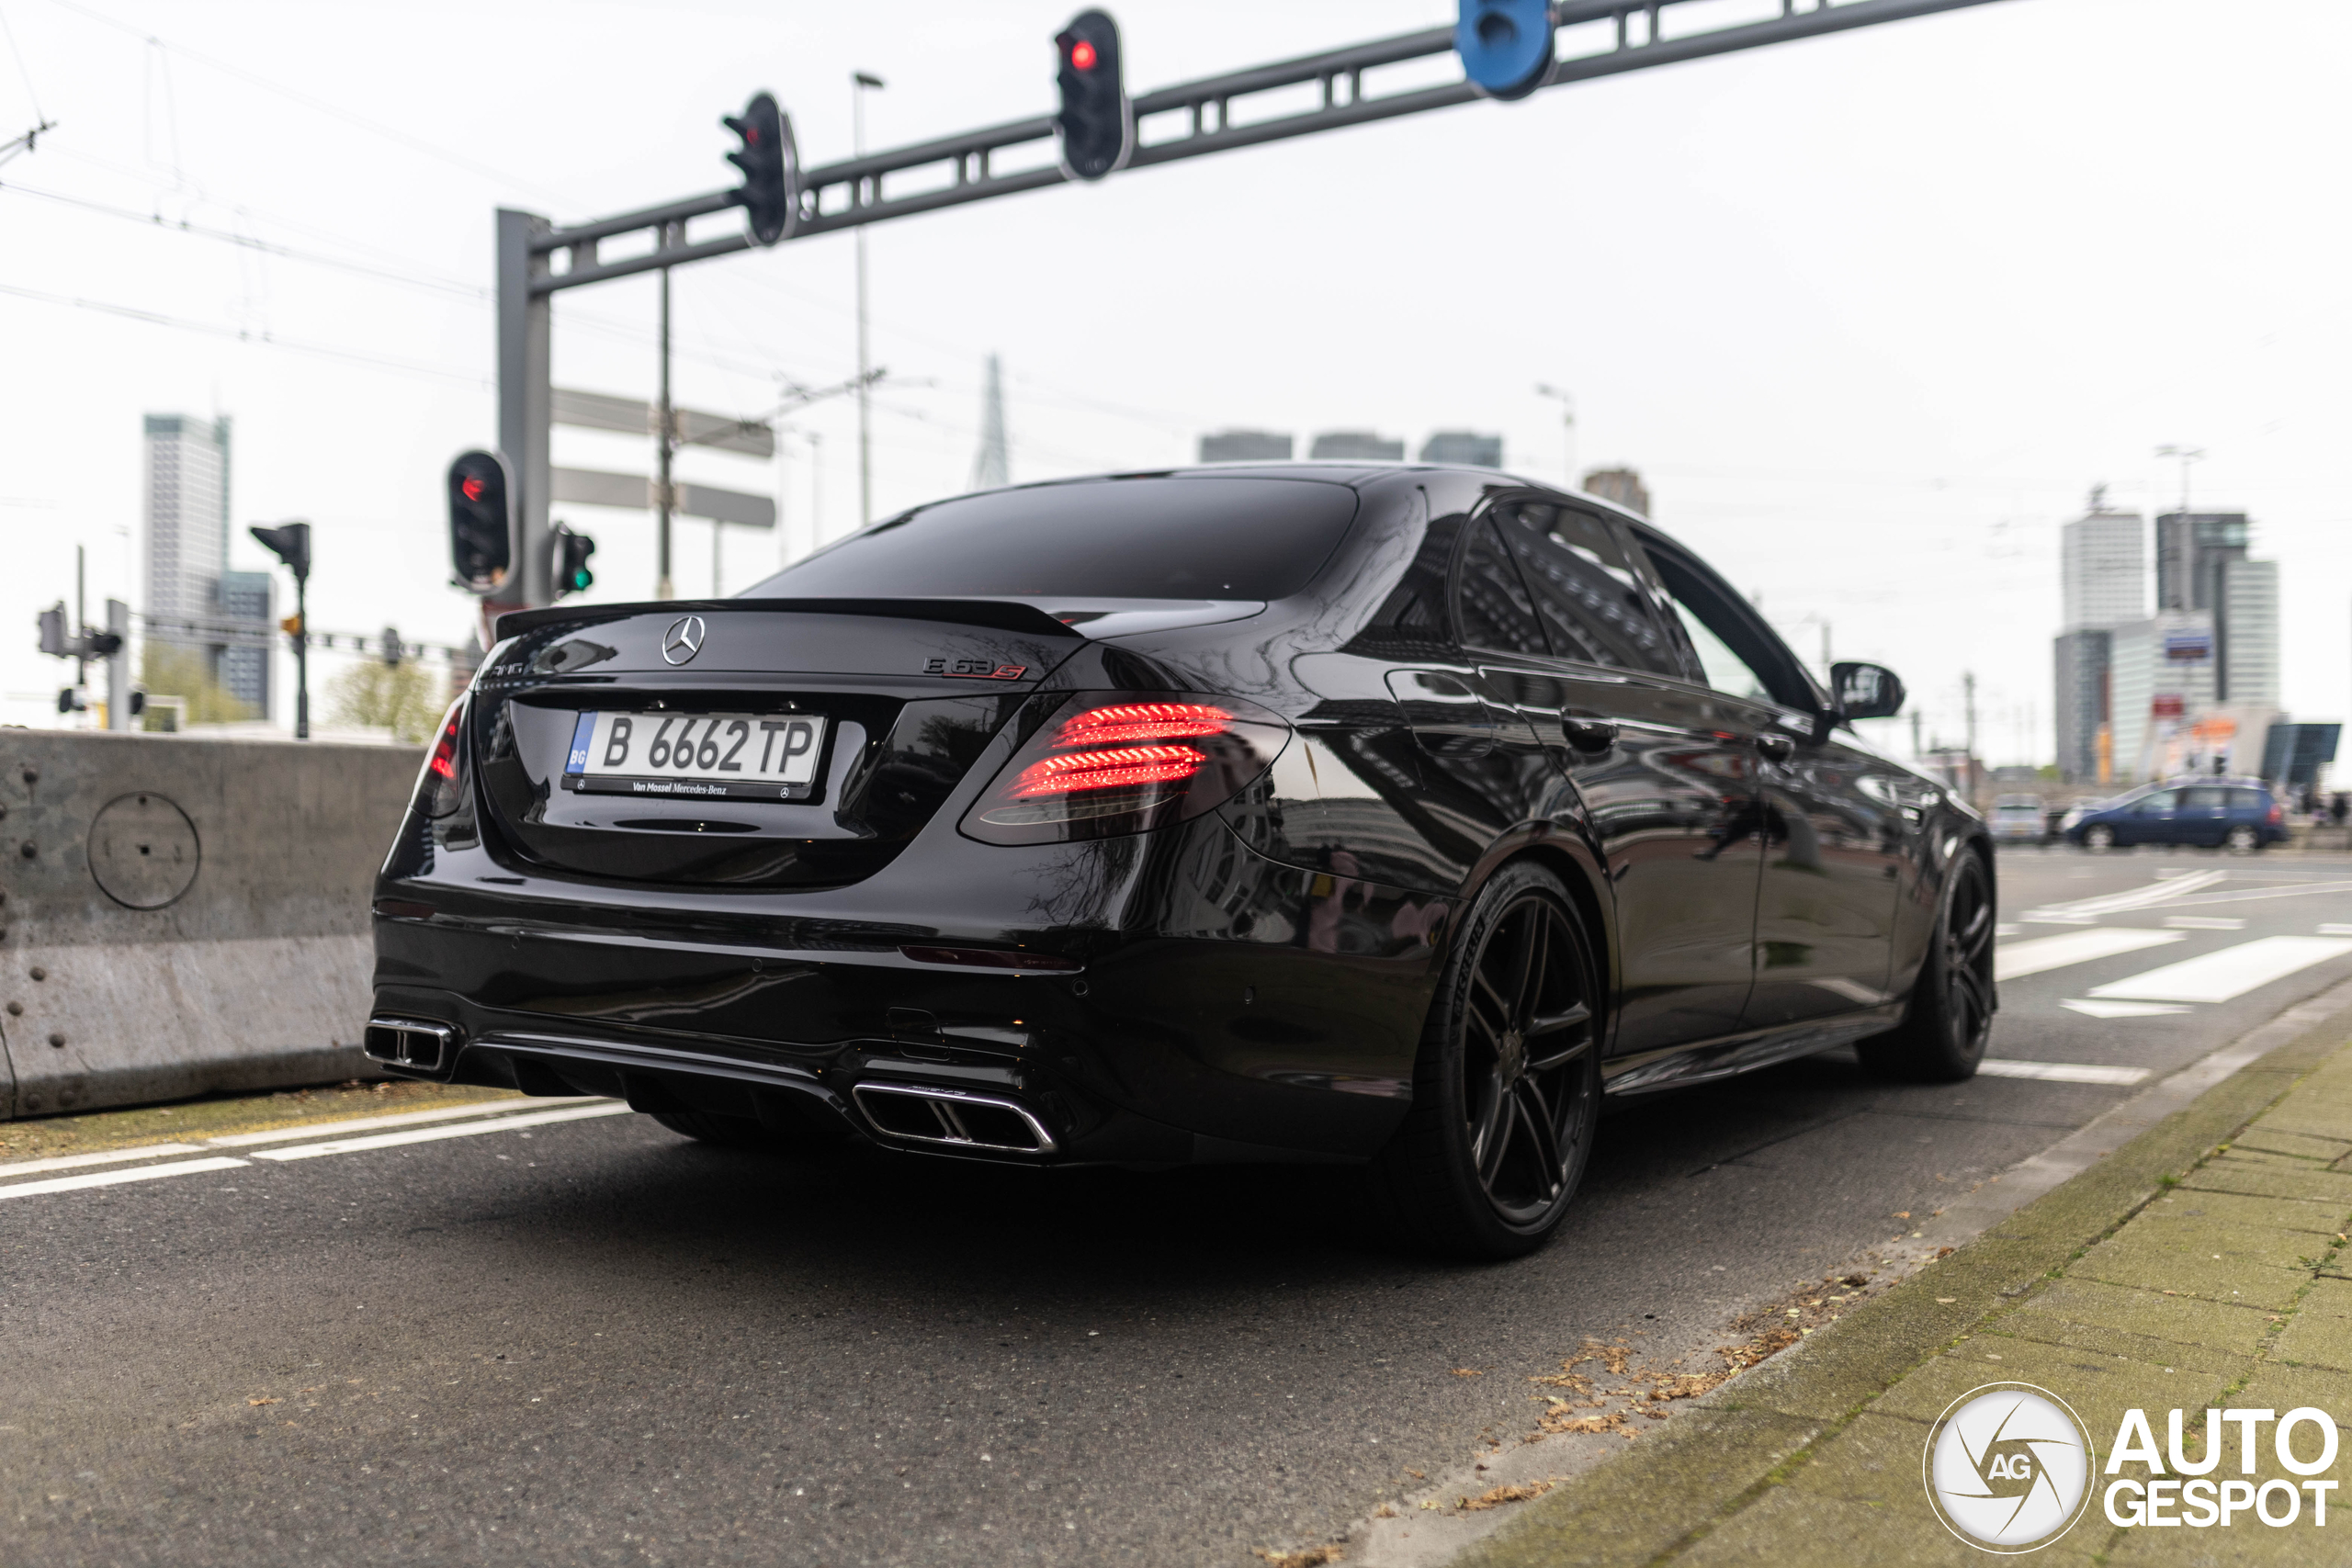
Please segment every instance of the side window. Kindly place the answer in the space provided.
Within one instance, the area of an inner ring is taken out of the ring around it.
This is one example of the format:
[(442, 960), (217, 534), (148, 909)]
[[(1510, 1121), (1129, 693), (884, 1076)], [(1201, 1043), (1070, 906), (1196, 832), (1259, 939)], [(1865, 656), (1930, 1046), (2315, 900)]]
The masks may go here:
[(2183, 804), (2187, 808), (2219, 809), (2227, 807), (2230, 804), (2232, 792), (2224, 788), (2216, 786), (2199, 786), (2186, 790)]
[(1731, 597), (1729, 590), (1675, 554), (1653, 547), (1646, 552), (1668, 592), (1679, 628), (1701, 668), (1706, 685), (1735, 697), (1804, 708), (1814, 700), (1802, 675), (1792, 668), (1789, 657)]
[(1523, 502), (1498, 508), (1496, 522), (1517, 553), (1536, 609), (1555, 656), (1589, 663), (1667, 674), (1679, 674), (1673, 652), (1647, 604), (1645, 591), (1607, 524), (1587, 512), (1538, 502)]
[(1549, 651), (1524, 583), (1489, 524), (1482, 521), (1473, 525), (1464, 554), (1457, 604), (1463, 642), (1470, 648), (1541, 657)]
[(2233, 789), (2229, 792), (2229, 805), (2231, 809), (2241, 812), (2267, 812), (2268, 803), (2263, 792), (2248, 789)]
[(2143, 797), (2134, 807), (2134, 814), (2145, 817), (2158, 817), (2171, 814), (2178, 805), (2180, 792), (2177, 790), (2162, 790)]

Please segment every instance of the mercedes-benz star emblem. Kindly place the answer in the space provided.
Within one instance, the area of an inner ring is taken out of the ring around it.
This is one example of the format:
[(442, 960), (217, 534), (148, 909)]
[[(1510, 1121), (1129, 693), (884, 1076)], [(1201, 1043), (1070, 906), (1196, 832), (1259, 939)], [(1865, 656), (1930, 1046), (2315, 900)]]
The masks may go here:
[(673, 665), (680, 665), (689, 661), (697, 655), (706, 641), (707, 626), (703, 617), (690, 615), (680, 618), (668, 628), (662, 640), (662, 652), (664, 660)]

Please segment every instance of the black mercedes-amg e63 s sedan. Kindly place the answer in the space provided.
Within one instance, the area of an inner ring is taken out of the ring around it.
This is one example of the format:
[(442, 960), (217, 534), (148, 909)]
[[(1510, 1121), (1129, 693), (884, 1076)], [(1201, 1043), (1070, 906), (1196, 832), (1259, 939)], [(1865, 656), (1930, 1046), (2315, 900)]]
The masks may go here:
[(1748, 604), (1703, 563), (1635, 515), (1491, 470), (1293, 463), (1113, 475), (977, 493), (917, 508), (831, 546), (735, 598), (514, 613), (437, 739), (378, 884), (371, 1055), (404, 1075), (545, 1093), (614, 1095), (687, 1136), (820, 1156), (862, 1145), (1012, 1163), (1350, 1162), (1404, 1233), (1453, 1251), (1500, 1257), (1534, 1247), (1558, 1224), (1592, 1149), (1601, 1096), (1658, 1091), (1852, 1043), (1871, 1067), (1907, 1077), (1965, 1077), (1981, 1058), (1992, 1012), (1993, 864), (1983, 822), (1942, 787), (1861, 744), (1848, 721), (1894, 712), (1901, 683), (1876, 665), (1838, 665), (1826, 693)]

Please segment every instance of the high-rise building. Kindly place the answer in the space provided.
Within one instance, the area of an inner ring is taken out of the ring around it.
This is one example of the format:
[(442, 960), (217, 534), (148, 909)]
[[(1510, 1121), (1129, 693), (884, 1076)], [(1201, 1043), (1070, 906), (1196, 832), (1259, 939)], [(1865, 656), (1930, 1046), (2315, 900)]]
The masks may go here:
[(228, 570), (232, 423), (227, 416), (209, 421), (181, 414), (149, 414), (144, 418), (146, 635), (153, 641), (195, 650), (201, 657), (204, 673), (261, 717), (270, 713), (274, 583), (269, 574)]
[(2083, 517), (2062, 525), (2060, 543), (2062, 631), (2116, 626), (2143, 618), (2148, 614), (2144, 523), (2139, 513), (2109, 511), (2097, 502)]
[(1611, 502), (1645, 518), (1650, 516), (1650, 496), (1638, 472), (1633, 468), (1622, 467), (1589, 470), (1585, 474), (1581, 487), (1585, 492)]
[[(178, 413), (145, 416), (146, 613), (152, 621), (208, 621), (219, 616), (219, 580), (226, 568), (229, 519), (230, 421), (205, 421)], [(160, 640), (203, 646), (201, 635), (167, 625), (150, 634)]]
[(2148, 617), (2144, 523), (2139, 513), (2109, 510), (2101, 491), (2094, 491), (2086, 515), (2063, 525), (2060, 536), (2061, 632), (2053, 647), (2056, 759), (2062, 776), (2072, 782), (2106, 782), (2124, 748), (2138, 741), (2112, 732), (2116, 706), (2114, 667), (2117, 631)]
[(2070, 782), (2099, 782), (2109, 776), (2109, 768), (2102, 768), (2102, 736), (2109, 723), (2112, 656), (2112, 628), (2085, 627), (2060, 634), (2054, 645), (2056, 759), (2062, 777)]
[(1309, 458), (1321, 459), (1396, 461), (1404, 458), (1405, 444), (1401, 439), (1390, 440), (1370, 431), (1328, 431), (1315, 436), (1309, 450)]
[(1294, 439), (1290, 434), (1250, 430), (1230, 430), (1202, 435), (1199, 441), (1199, 461), (1205, 463), (1248, 461), (1289, 461), (1294, 456)]
[(277, 618), (275, 608), (275, 576), (268, 571), (224, 571), (220, 578), (220, 619), (263, 628), (263, 637), (243, 639), (221, 647), (217, 654), (216, 677), (220, 686), (261, 719), (272, 716), (272, 644), (267, 633), (274, 630)]
[(2279, 627), (2279, 589), (2277, 561), (2233, 559), (2222, 564), (2215, 612), (2219, 631), (2216, 677), (2219, 701), (2231, 707), (2248, 709), (2280, 707)]
[(1502, 465), (1503, 437), (1464, 431), (1438, 431), (1427, 438), (1419, 454), (1419, 461), (1498, 468)]
[(2215, 618), (2210, 611), (2164, 611), (2152, 617), (2111, 628), (2109, 719), (2114, 783), (2160, 776), (2170, 771), (2168, 739), (2185, 725), (2216, 706)]

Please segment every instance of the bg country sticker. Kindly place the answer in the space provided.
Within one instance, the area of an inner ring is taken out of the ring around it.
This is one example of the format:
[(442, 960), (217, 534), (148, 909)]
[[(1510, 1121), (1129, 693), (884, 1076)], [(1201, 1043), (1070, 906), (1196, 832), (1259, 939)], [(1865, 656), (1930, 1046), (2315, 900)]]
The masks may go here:
[(2340, 1444), (2337, 1426), (2327, 1411), (2307, 1406), (2288, 1411), (2246, 1407), (2162, 1412), (2162, 1447), (2148, 1411), (2123, 1411), (2103, 1472), (2085, 1423), (2060, 1395), (2031, 1384), (2000, 1382), (1973, 1389), (1949, 1405), (1930, 1430), (1922, 1459), (1926, 1492), (1939, 1520), (1957, 1538), (1987, 1553), (2019, 1554), (2035, 1551), (2064, 1536), (2086, 1513), (2096, 1492), (2107, 1523), (2119, 1528), (2324, 1528), (2335, 1479), (2320, 1479), (2336, 1464)]

